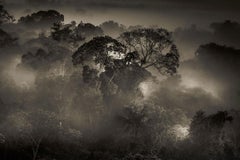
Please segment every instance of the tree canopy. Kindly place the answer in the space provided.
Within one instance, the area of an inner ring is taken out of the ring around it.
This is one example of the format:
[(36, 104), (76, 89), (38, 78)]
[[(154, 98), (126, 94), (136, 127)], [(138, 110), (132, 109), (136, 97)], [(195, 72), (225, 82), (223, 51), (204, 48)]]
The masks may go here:
[(125, 46), (120, 43), (116, 40), (110, 37), (106, 36), (104, 37), (96, 37), (94, 38), (90, 41), (84, 44), (74, 53), (72, 57), (73, 59), (73, 63), (74, 65), (81, 64), (85, 65), (93, 62), (97, 65), (99, 65), (102, 67), (113, 67), (113, 60), (116, 59), (122, 59), (121, 54), (125, 54)]
[[(102, 37), (96, 37), (82, 45), (72, 56), (74, 65), (80, 64), (85, 65), (92, 66), (110, 77), (111, 81), (115, 78), (116, 74), (121, 74), (120, 79), (123, 77), (130, 79), (132, 73), (136, 74), (131, 78), (136, 79), (148, 75), (146, 68), (155, 67), (161, 74), (168, 75), (172, 75), (177, 72), (177, 68), (179, 65), (179, 54), (176, 46), (173, 42), (171, 38), (171, 34), (167, 30), (161, 29), (138, 29), (129, 32), (125, 32), (120, 36), (119, 41), (108, 36)], [(123, 73), (126, 74), (124, 77)], [(122, 81), (117, 81), (122, 83)]]
[(90, 23), (85, 23), (81, 22), (77, 26), (75, 21), (72, 21), (70, 24), (54, 23), (52, 27), (51, 35), (54, 40), (61, 42), (66, 42), (74, 45), (75, 48), (80, 46), (84, 41), (87, 41), (91, 39), (96, 36), (102, 36), (103, 34), (103, 32), (101, 28)]
[(138, 57), (139, 65), (144, 68), (152, 67), (152, 66), (156, 68), (160, 73), (165, 74), (175, 74), (179, 65), (179, 54), (175, 44), (173, 42), (171, 33), (164, 29), (158, 28), (160, 29), (144, 28), (142, 29), (138, 29), (122, 33), (119, 38), (121, 43), (122, 43), (127, 47), (128, 51), (129, 52), (133, 52), (133, 51), (138, 54)]
[(23, 24), (33, 26), (39, 27), (40, 26), (50, 25), (50, 26), (54, 24), (55, 23), (60, 23), (64, 21), (64, 15), (63, 15), (58, 12), (54, 10), (50, 10), (46, 11), (40, 11), (24, 17), (22, 17), (17, 21), (21, 24)]
[(100, 88), (104, 93), (105, 96), (114, 93), (116, 94), (119, 90), (129, 93), (138, 87), (141, 82), (151, 77), (151, 73), (146, 69), (150, 67), (155, 67), (162, 75), (172, 75), (177, 72), (177, 68), (179, 65), (179, 55), (176, 47), (171, 39), (171, 35), (168, 31), (161, 29), (139, 29), (129, 32), (123, 33), (118, 40), (112, 38), (108, 36), (102, 37), (95, 37), (90, 41), (83, 44), (72, 56), (74, 65), (81, 64), (89, 67), (83, 67), (88, 70), (83, 70), (83, 76), (88, 74), (88, 83), (89, 81), (89, 77), (94, 77), (94, 82), (97, 78), (102, 83)]

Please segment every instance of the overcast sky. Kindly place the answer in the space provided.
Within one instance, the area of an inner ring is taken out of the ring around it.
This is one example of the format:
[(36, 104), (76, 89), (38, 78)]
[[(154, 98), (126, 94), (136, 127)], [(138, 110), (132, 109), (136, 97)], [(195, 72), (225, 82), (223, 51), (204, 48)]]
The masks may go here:
[(110, 19), (114, 20), (127, 25), (134, 25), (138, 24), (147, 25), (160, 25), (169, 29), (173, 29), (177, 27), (192, 24), (196, 24), (200, 26), (205, 26), (214, 21), (222, 21), (228, 19), (240, 21), (240, 0), (3, 0), (6, 7), (13, 14), (17, 17), (28, 14), (37, 10), (55, 9), (61, 12), (65, 15), (65, 21), (77, 20), (77, 22), (82, 20), (97, 24)]

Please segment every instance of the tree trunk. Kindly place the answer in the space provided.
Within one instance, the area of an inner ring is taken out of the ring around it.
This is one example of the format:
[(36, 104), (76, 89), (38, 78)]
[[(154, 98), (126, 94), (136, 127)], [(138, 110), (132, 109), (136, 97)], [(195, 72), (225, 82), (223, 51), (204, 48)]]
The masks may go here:
[(36, 145), (35, 147), (34, 145), (32, 151), (33, 149), (33, 160), (36, 160), (37, 158), (38, 153), (40, 144), (41, 142), (41, 140), (39, 140)]

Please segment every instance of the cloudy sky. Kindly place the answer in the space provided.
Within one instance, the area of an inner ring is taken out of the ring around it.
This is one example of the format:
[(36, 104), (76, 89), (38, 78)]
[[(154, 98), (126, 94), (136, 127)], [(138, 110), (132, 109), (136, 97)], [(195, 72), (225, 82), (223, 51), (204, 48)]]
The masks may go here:
[(33, 12), (37, 10), (56, 9), (65, 15), (65, 21), (70, 21), (73, 19), (77, 21), (87, 21), (95, 24), (99, 24), (104, 21), (111, 19), (127, 25), (134, 25), (138, 24), (149, 25), (160, 25), (169, 29), (173, 29), (179, 26), (183, 26), (191, 24), (196, 24), (199, 26), (206, 26), (213, 21), (222, 21), (228, 19), (239, 21), (240, 7), (240, 0), (146, 0), (82, 0), (3, 0), (3, 2), (8, 10), (9, 10), (17, 17)]

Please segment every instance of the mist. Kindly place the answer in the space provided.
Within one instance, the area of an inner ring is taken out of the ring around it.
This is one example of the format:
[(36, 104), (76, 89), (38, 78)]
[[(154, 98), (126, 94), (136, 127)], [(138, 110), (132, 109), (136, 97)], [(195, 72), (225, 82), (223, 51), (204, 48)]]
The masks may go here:
[[(6, 160), (15, 159), (51, 160), (56, 159), (64, 160), (69, 159), (100, 159), (117, 159), (121, 160), (150, 159), (162, 160), (199, 159), (203, 160), (218, 159), (240, 159), (239, 145), (239, 100), (240, 36), (239, 9), (237, 1), (228, 2), (204, 1), (195, 2), (184, 0), (181, 3), (177, 1), (159, 1), (151, 0), (147, 2), (141, 0), (133, 1), (70, 1), (59, 0), (53, 1), (22, 0), (18, 1), (11, 0), (0, 2), (0, 136), (0, 159)], [(213, 14), (218, 16), (209, 16)]]

